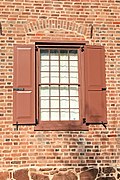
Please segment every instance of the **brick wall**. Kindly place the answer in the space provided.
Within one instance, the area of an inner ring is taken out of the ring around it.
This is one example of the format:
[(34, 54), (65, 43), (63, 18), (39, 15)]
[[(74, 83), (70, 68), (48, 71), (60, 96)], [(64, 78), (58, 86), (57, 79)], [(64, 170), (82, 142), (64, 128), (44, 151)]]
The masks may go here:
[[(54, 168), (59, 169), (64, 167), (68, 174), (69, 169), (75, 170), (81, 168), (86, 171), (85, 167), (93, 167), (98, 169), (107, 167), (114, 168), (114, 172), (119, 172), (120, 160), (120, 94), (119, 96), (120, 88), (120, 6), (120, 0), (109, 0), (105, 1), (101, 0), (96, 1), (92, 0), (18, 0), (1, 0), (0, 5), (0, 21), (2, 24), (3, 31), (0, 37), (0, 158), (1, 180), (7, 179), (9, 173), (9, 179), (19, 179), (19, 177), (14, 175), (13, 171), (18, 168), (23, 170), (25, 168)], [(106, 130), (102, 125), (92, 125), (89, 127), (89, 131), (85, 132), (84, 131), (52, 132), (41, 131), (35, 132), (33, 126), (19, 126), (19, 130), (17, 131), (15, 126), (12, 125), (13, 117), (13, 44), (23, 44), (34, 43), (35, 41), (48, 40), (57, 40), (85, 40), (89, 41), (89, 44), (100, 44), (105, 46), (106, 62), (107, 101), (107, 118), (108, 122)], [(90, 39), (90, 25), (94, 25), (93, 39)], [(101, 173), (98, 177), (96, 174), (93, 178), (111, 175), (113, 168), (110, 173)], [(115, 179), (120, 178), (119, 173), (113, 177)], [(83, 178), (77, 174), (78, 180)], [(32, 179), (38, 178), (35, 175)]]

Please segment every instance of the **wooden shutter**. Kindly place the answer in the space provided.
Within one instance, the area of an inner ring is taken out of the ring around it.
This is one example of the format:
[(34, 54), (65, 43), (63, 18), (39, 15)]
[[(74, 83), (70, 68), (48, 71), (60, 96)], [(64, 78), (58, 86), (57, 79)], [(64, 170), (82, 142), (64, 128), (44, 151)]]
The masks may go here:
[(104, 47), (100, 46), (85, 46), (84, 52), (85, 58), (85, 109), (86, 123), (105, 123), (107, 122), (106, 113), (106, 92), (105, 73), (105, 62)]
[(13, 124), (35, 124), (35, 49), (34, 45), (14, 45), (14, 72), (13, 91)]

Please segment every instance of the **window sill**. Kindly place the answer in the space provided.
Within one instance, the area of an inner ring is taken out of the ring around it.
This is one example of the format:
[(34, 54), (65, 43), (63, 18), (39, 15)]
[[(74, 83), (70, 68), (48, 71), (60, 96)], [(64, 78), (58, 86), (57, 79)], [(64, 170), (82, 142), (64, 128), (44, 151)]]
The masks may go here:
[(89, 130), (88, 126), (85, 125), (87, 124), (81, 124), (80, 121), (51, 121), (53, 122), (47, 121), (42, 121), (40, 122), (39, 123), (39, 124), (35, 126), (35, 131), (40, 131), (44, 130), (45, 131), (50, 131), (48, 130), (53, 131), (51, 130), (56, 131), (79, 131), (77, 130), (87, 131)]

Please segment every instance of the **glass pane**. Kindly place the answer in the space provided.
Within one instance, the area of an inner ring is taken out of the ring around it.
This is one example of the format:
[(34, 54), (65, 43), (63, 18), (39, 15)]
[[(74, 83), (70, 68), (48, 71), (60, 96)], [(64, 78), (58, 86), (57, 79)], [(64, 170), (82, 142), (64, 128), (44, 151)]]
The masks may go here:
[(40, 102), (40, 107), (43, 108), (49, 108), (49, 98), (47, 97), (41, 97)]
[(61, 120), (69, 120), (69, 109), (62, 109), (60, 110), (61, 114)]
[(68, 50), (60, 50), (60, 60), (68, 60)]
[(59, 73), (57, 72), (52, 72), (50, 73), (51, 77), (51, 83), (59, 83)]
[(78, 72), (78, 61), (70, 61), (70, 71), (74, 71)]
[(70, 83), (78, 83), (78, 73), (70, 73)]
[(49, 83), (49, 72), (41, 72), (41, 83)]
[(59, 109), (51, 109), (51, 120), (59, 120)]
[(70, 109), (70, 120), (79, 120), (79, 109)]
[(60, 107), (63, 108), (69, 108), (69, 98), (67, 97), (60, 97)]
[(70, 96), (78, 96), (78, 86), (70, 86)]
[(69, 96), (69, 87), (67, 86), (60, 86), (60, 96)]
[(60, 71), (68, 71), (68, 61), (60, 61)]
[(58, 54), (58, 50), (57, 50), (53, 49), (55, 50), (50, 50), (50, 60), (58, 60), (59, 58)]
[(42, 86), (39, 88), (40, 90), (39, 94), (40, 92), (40, 96), (49, 96), (49, 86)]
[(60, 73), (60, 82), (63, 83), (68, 83), (68, 73)]
[(52, 61), (50, 62), (51, 66), (51, 71), (59, 71), (59, 61)]
[(49, 60), (49, 51), (46, 49), (47, 50), (43, 49), (45, 50), (41, 49), (40, 52), (40, 59), (43, 60)]
[(51, 98), (51, 108), (59, 108), (59, 98), (58, 98), (54, 97), (56, 98), (52, 97)]
[(78, 97), (71, 97), (70, 100), (70, 108), (79, 108), (79, 106)]
[(70, 50), (69, 53), (69, 59), (72, 60), (78, 60), (78, 57), (77, 50)]
[(41, 61), (41, 71), (49, 71), (49, 61)]
[(40, 113), (39, 117), (40, 115), (40, 120), (43, 121), (49, 121), (49, 113), (48, 109), (42, 109), (41, 108)]
[(59, 96), (59, 86), (50, 86), (51, 96)]

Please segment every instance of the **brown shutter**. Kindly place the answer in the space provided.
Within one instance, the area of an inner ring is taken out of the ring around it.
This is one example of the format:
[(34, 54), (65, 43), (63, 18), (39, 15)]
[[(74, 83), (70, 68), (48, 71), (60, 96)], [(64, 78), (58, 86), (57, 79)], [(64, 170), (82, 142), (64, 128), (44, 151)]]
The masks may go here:
[(13, 91), (13, 124), (35, 124), (35, 49), (34, 45), (14, 45), (14, 72)]
[(86, 123), (107, 123), (106, 112), (106, 92), (105, 73), (105, 61), (104, 48), (101, 46), (85, 46), (85, 52), (84, 50), (85, 60), (85, 109)]

